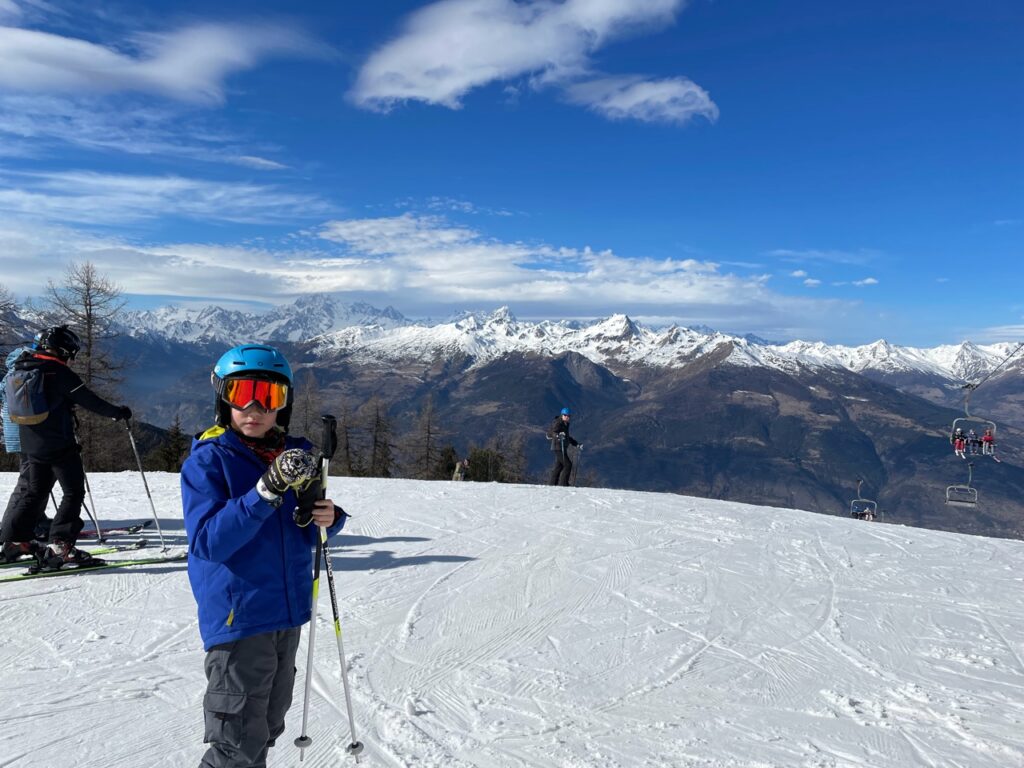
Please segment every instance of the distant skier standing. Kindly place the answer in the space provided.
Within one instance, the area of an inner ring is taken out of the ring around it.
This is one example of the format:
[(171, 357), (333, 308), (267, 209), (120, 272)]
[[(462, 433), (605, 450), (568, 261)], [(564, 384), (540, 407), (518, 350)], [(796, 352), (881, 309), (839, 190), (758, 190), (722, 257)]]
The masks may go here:
[(569, 433), (569, 425), (571, 414), (569, 407), (563, 407), (547, 432), (547, 436), (551, 443), (551, 449), (556, 455), (555, 464), (552, 469), (549, 484), (567, 486), (572, 472), (572, 462), (568, 454), (568, 445), (583, 447)]
[[(45, 329), (36, 336), (35, 349), (22, 354), (15, 362), (14, 370), (8, 377), (6, 404), (12, 419), (19, 420), (19, 434), (27, 478), (19, 499), (10, 505), (0, 530), (5, 559), (15, 559), (19, 554), (32, 553), (39, 559), (41, 570), (56, 570), (68, 564), (87, 565), (92, 559), (88, 553), (74, 546), (83, 527), (81, 514), (85, 493), (85, 475), (74, 426), (74, 407), (78, 405), (102, 416), (127, 421), (133, 416), (130, 408), (111, 404), (91, 391), (77, 374), (68, 367), (81, 348), (80, 339), (66, 324)], [(61, 485), (63, 497), (50, 527), (49, 544), (44, 550), (33, 543), (33, 533), (55, 482)], [(28, 419), (37, 423), (25, 423), (27, 408), (43, 409), (41, 413)]]
[(347, 515), (329, 499), (321, 499), (321, 457), (308, 440), (286, 435), (294, 399), (290, 364), (277, 349), (263, 345), (244, 345), (229, 350), (216, 362), (211, 379), (216, 391), (216, 425), (194, 439), (191, 453), (181, 469), (182, 502), (189, 547), (188, 575), (198, 608), (199, 628), (206, 654), (205, 669), (208, 682), (204, 702), (206, 750), (199, 768), (252, 768), (266, 765), (267, 753), (284, 730), (286, 714), (291, 705), (300, 628), (311, 619), (313, 548), (319, 535), (316, 526), (326, 526), (330, 535), (340, 530)]
[(469, 466), (469, 459), (467, 458), (460, 461), (457, 461), (453, 472), (452, 479), (454, 481), (465, 481)]

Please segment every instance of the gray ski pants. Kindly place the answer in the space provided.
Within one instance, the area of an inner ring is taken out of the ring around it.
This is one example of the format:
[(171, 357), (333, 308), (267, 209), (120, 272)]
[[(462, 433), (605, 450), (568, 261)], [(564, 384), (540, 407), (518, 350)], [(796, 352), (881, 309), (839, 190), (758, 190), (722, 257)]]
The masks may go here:
[(268, 750), (284, 731), (286, 714), (291, 704), (295, 677), (295, 660), (300, 634), (298, 627), (248, 637), (212, 647), (206, 654), (205, 667), (208, 684), (204, 700), (205, 734), (204, 742), (210, 745), (200, 764), (200, 768), (265, 768)]

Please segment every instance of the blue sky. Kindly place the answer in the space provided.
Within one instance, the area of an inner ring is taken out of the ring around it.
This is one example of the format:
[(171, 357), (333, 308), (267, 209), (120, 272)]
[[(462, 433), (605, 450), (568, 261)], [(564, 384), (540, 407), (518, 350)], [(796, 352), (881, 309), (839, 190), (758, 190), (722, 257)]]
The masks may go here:
[(413, 317), (509, 306), (520, 318), (593, 318), (621, 311), (650, 324), (703, 324), (734, 332), (855, 344), (880, 338), (911, 345), (1024, 339), (1024, 148), (1024, 6), (1017, 2), (732, 2), (704, 0), (470, 0), (339, 4), (235, 2), (107, 2), (0, 1), (0, 282), (20, 297), (37, 295), (73, 261), (89, 260), (120, 284), (135, 306), (201, 303), (265, 306), (318, 290), (397, 309)]

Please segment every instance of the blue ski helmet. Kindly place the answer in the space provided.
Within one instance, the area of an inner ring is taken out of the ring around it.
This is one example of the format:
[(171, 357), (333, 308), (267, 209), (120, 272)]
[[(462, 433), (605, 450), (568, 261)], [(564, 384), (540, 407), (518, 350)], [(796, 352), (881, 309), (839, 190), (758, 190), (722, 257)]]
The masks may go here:
[(222, 400), (223, 384), (225, 379), (236, 376), (283, 381), (289, 385), (287, 406), (277, 411), (277, 425), (287, 430), (290, 420), (294, 399), (292, 370), (284, 356), (274, 347), (258, 344), (239, 345), (224, 353), (216, 363), (211, 375), (211, 382), (216, 392), (215, 411), (217, 424), (225, 428), (230, 422), (230, 406)]
[(571, 410), (567, 407), (563, 407), (560, 412), (560, 415), (571, 415)]

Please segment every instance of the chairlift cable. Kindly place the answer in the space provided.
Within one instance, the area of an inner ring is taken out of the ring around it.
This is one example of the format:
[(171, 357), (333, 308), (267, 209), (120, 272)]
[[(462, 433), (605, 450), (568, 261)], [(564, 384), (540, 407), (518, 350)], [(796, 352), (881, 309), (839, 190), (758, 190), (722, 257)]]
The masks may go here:
[(977, 383), (967, 383), (962, 386), (962, 388), (972, 391), (978, 388), (1016, 355), (1024, 346), (1024, 342), (1020, 342), (1016, 348), (1005, 357), (1002, 361)]

